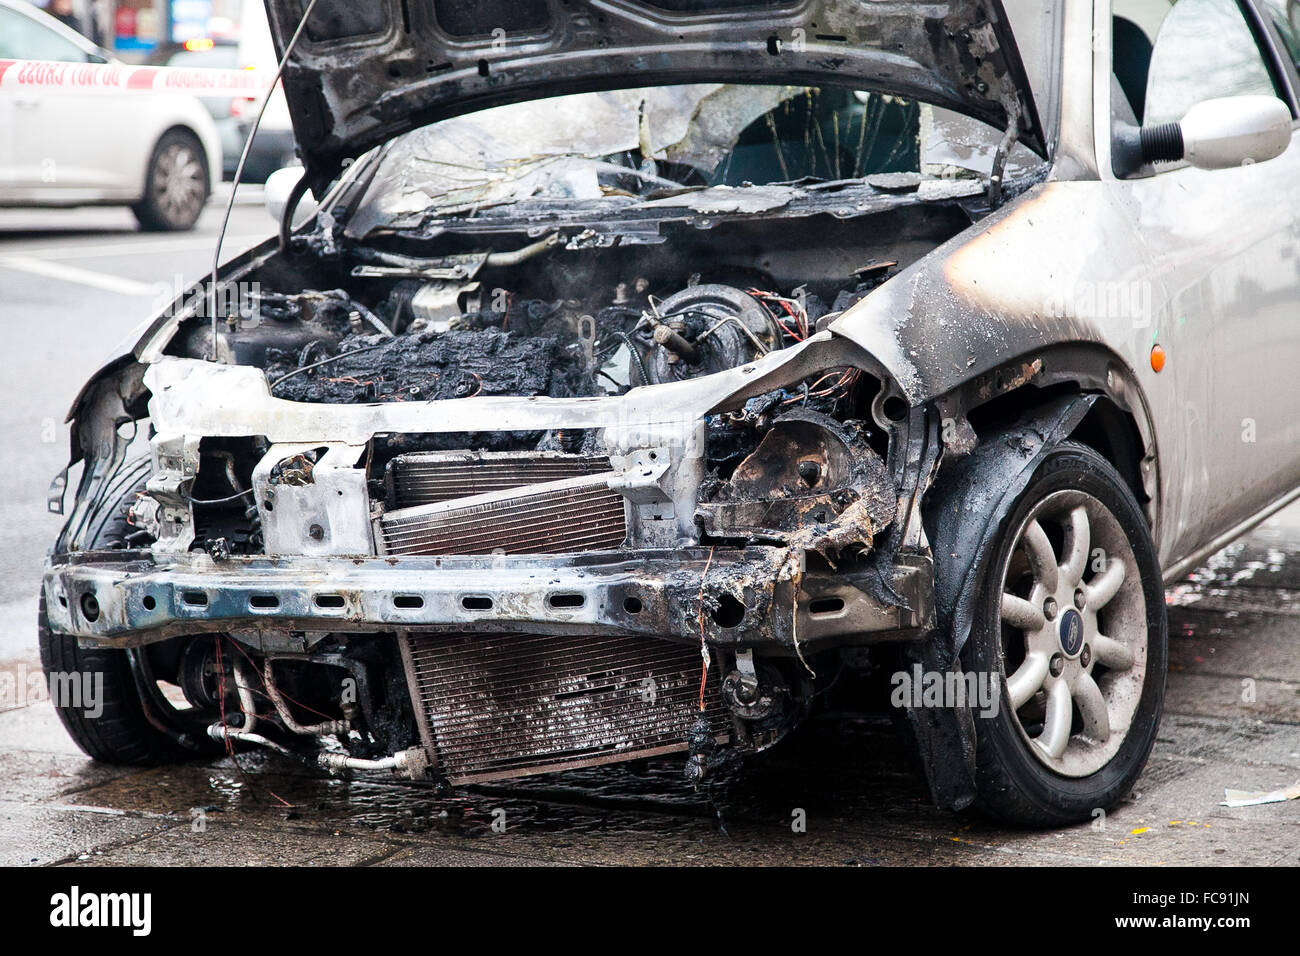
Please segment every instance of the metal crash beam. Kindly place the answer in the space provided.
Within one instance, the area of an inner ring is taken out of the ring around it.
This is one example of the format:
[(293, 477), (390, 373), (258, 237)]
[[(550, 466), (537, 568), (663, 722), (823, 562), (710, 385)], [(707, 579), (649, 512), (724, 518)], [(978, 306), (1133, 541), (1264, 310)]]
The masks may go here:
[(801, 566), (800, 553), (770, 546), (710, 554), (706, 549), (529, 556), (320, 558), (232, 558), (218, 563), (202, 553), (156, 562), (145, 552), (82, 552), (50, 567), (43, 584), (52, 629), (108, 646), (137, 646), (184, 634), (238, 630), (287, 630), (320, 632), (465, 631), (527, 630), (532, 633), (621, 634), (699, 643), (701, 637), (714, 646), (760, 646), (778, 652), (829, 638), (861, 636), (864, 641), (920, 638), (933, 621), (932, 566), (927, 558), (902, 555), (891, 569), (887, 589), (865, 583), (881, 576), (809, 572), (799, 575), (797, 611), (789, 569)]

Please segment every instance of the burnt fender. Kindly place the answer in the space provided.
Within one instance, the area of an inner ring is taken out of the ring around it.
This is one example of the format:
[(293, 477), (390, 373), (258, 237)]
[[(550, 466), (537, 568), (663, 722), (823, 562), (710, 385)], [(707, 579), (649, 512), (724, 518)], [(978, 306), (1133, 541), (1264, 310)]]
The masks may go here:
[[(993, 536), (1049, 450), (1072, 434), (1096, 401), (1096, 396), (1080, 395), (1055, 400), (1028, 413), (1018, 424), (984, 438), (970, 455), (944, 463), (925, 501), (923, 520), (935, 561), (935, 600), (938, 629), (933, 640), (904, 652), (909, 665), (919, 663), (926, 672), (943, 673), (961, 670), (959, 652), (970, 634), (976, 591)], [(975, 800), (975, 724), (969, 709), (907, 708), (907, 724), (935, 803), (943, 809), (962, 810)]]
[(1094, 395), (1076, 395), (1055, 400), (1028, 412), (1019, 424), (983, 438), (972, 453), (941, 468), (922, 513), (935, 561), (935, 602), (941, 650), (940, 662), (955, 662), (970, 633), (976, 587), (984, 571), (983, 559), (999, 526), (1047, 453), (1075, 430), (1098, 399)]

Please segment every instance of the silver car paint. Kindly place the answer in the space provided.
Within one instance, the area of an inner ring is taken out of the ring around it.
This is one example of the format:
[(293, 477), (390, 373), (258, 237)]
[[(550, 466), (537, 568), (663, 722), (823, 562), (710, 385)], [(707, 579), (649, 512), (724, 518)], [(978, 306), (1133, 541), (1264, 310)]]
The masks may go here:
[[(1184, 166), (1141, 179), (1120, 181), (1109, 172), (1110, 60), (1109, 4), (1070, 0), (1062, 59), (1061, 141), (1052, 178), (904, 272), (838, 321), (831, 330), (852, 339), (884, 366), (910, 401), (917, 404), (952, 392), (975, 377), (1024, 365), (1058, 344), (1088, 345), (1107, 366), (1110, 395), (1135, 414), (1155, 470), (1157, 545), (1167, 573), (1177, 572), (1207, 548), (1289, 500), (1300, 483), (1300, 435), (1294, 379), (1297, 354), (1294, 312), (1300, 201), (1300, 147), (1270, 162), (1210, 173)], [(1116, 311), (1094, 307), (1123, 300), (1125, 290), (1135, 290), (1144, 306)], [(1157, 342), (1167, 351), (1168, 365), (1162, 373), (1153, 372), (1149, 354)]]

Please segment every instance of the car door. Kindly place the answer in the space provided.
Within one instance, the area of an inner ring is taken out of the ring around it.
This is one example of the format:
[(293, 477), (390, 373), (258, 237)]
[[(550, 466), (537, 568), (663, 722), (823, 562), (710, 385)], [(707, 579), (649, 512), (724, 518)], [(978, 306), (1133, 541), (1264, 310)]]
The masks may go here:
[[(31, 202), (73, 202), (100, 199), (134, 198), (141, 191), (143, 165), (123, 141), (129, 141), (132, 121), (131, 108), (126, 96), (50, 88), (16, 89), (9, 85), (0, 95), (4, 102), (0, 109), (9, 115), (4, 181), (9, 189)], [(0, 59), (33, 60), (86, 63), (104, 61), (87, 41), (80, 43), (53, 25), (12, 7), (0, 6)]]
[[(0, 186), (13, 199), (47, 187), (51, 177), (48, 164), (38, 145), (43, 119), (44, 91), (19, 89), (11, 86), (0, 90)], [(6, 6), (0, 6), (0, 58), (13, 60), (38, 59), (85, 61), (85, 54), (75, 46), (42, 27), (25, 14)]]
[[(0, 202), (16, 193), (17, 172), (16, 167), (15, 132), (17, 108), (12, 95), (0, 87)], [(0, 7), (0, 16), (5, 11)]]
[[(1166, 510), (1161, 544), (1173, 553), (1187, 554), (1237, 526), (1300, 483), (1300, 403), (1294, 383), (1298, 358), (1296, 302), (1300, 265), (1300, 144), (1292, 145), (1278, 160), (1209, 172), (1183, 164), (1117, 183), (1120, 197), (1147, 249), (1152, 310), (1142, 318), (1149, 347), (1162, 349), (1164, 369), (1141, 368), (1144, 386), (1169, 413), (1159, 437)], [(1111, 103), (1116, 116), (1130, 107), (1145, 127), (1179, 120), (1196, 103), (1216, 97), (1262, 93), (1291, 101), (1290, 90), (1252, 8), (1233, 0), (1176, 0), (1171, 4), (1142, 0), (1114, 0), (1116, 82)]]

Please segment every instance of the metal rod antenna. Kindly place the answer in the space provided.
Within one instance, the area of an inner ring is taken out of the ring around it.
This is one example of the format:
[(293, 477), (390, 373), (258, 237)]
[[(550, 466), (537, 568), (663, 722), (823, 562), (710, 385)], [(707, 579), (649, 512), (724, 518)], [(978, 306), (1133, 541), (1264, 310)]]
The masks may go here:
[(236, 170), (214, 252), (208, 300), (212, 339), (210, 361), (218, 361), (218, 336), (219, 318), (217, 312), (217, 294), (219, 265), (222, 245), (232, 212), (235, 197), (254, 138), (260, 126), (265, 110), (279, 83), (287, 62), (295, 47), (318, 0), (310, 0), (303, 13), (300, 21), (288, 43), (278, 64), (276, 72), (263, 98), (255, 120), (244, 145)]

